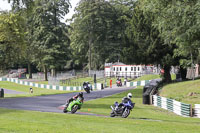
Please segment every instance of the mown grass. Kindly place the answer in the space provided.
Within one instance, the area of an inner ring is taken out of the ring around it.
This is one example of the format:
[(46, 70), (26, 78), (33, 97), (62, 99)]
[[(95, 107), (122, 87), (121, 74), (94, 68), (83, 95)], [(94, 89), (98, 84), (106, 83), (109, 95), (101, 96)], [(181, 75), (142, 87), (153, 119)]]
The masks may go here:
[(163, 87), (160, 92), (160, 95), (165, 97), (170, 98), (186, 103), (194, 105), (195, 104), (200, 104), (200, 80), (196, 80), (192, 81), (187, 81), (175, 83), (169, 84)]
[[(85, 133), (132, 133), (136, 132), (141, 133), (149, 133), (153, 132), (158, 133), (186, 133), (190, 132), (192, 133), (196, 133), (200, 132), (200, 120), (195, 118), (187, 118), (175, 115), (175, 114), (159, 108), (152, 106), (142, 104), (142, 87), (137, 87), (139, 88), (122, 93), (100, 99), (85, 102), (80, 112), (86, 112), (104, 115), (106, 117), (91, 116), (66, 114), (37, 112), (31, 111), (25, 111), (4, 109), (0, 109), (0, 133), (10, 132), (23, 133), (31, 132), (48, 133), (59, 133), (63, 132), (68, 133), (76, 133), (78, 132)], [(133, 100), (136, 104), (135, 108), (134, 108), (129, 117), (125, 119), (120, 117), (116, 118), (112, 118), (108, 117), (111, 111), (110, 106), (112, 104), (116, 101), (120, 101), (122, 97), (126, 95), (129, 91), (133, 93)]]
[(40, 88), (34, 87), (31, 87), (32, 88), (33, 88), (33, 93), (28, 92), (30, 91), (30, 87), (30, 86), (22, 85), (11, 82), (5, 81), (1, 81), (0, 84), (0, 88), (8, 89), (18, 91), (26, 93), (24, 94), (4, 94), (5, 97), (24, 97), (37, 96), (44, 95), (59, 94), (73, 92), (71, 91), (65, 91), (53, 90)]

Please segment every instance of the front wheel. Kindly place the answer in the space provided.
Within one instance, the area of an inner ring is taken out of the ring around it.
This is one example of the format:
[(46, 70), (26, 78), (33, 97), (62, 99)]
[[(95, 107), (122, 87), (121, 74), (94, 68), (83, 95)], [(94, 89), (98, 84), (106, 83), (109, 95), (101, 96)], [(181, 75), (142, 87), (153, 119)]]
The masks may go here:
[(67, 110), (67, 107), (64, 107), (63, 112), (65, 113), (69, 112)]
[(115, 117), (115, 113), (113, 111), (110, 113), (110, 117)]
[(127, 118), (129, 116), (130, 112), (130, 110), (126, 108), (123, 113), (122, 116), (122, 118)]
[(75, 113), (78, 109), (78, 105), (74, 105), (72, 108), (71, 112), (72, 114)]

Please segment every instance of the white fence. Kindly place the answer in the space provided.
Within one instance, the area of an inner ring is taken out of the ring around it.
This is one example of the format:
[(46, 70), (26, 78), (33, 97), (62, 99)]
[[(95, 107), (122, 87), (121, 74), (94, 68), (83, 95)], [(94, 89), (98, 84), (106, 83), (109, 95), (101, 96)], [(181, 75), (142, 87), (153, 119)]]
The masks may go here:
[[(0, 81), (8, 81), (13, 82), (19, 84), (30, 86), (35, 87), (49, 89), (57, 90), (66, 91), (78, 91), (83, 90), (83, 87), (81, 86), (66, 86), (52, 85), (40, 84), (32, 82), (23, 81), (16, 78), (0, 78)], [(102, 89), (102, 85), (101, 83), (97, 83), (92, 86), (95, 90), (100, 90)]]
[(189, 117), (193, 115), (192, 112), (192, 106), (189, 104), (182, 103), (172, 99), (170, 99), (163, 97), (155, 95), (153, 95), (153, 105), (159, 107), (163, 108), (164, 109), (171, 111), (177, 114), (182, 116)]
[(194, 116), (200, 118), (200, 104), (195, 104), (194, 111)]

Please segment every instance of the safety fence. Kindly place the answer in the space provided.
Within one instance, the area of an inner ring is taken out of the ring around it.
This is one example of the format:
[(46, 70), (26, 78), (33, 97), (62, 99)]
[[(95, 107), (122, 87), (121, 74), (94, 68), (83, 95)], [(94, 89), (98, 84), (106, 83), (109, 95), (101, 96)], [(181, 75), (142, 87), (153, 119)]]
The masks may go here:
[(192, 112), (192, 108), (191, 104), (187, 104), (176, 101), (177, 100), (170, 99), (163, 97), (155, 95), (153, 95), (153, 105), (170, 111), (182, 116), (189, 117), (193, 115)]
[[(8, 81), (23, 85), (25, 85), (35, 87), (49, 89), (55, 90), (68, 91), (78, 91), (83, 90), (83, 87), (81, 86), (64, 86), (52, 85), (40, 84), (32, 82), (30, 82), (19, 80), (16, 78), (0, 78), (0, 81)], [(97, 83), (92, 86), (94, 89), (95, 90), (101, 90), (102, 88), (102, 84), (98, 83)]]
[(194, 116), (200, 118), (200, 104), (195, 104), (194, 111)]
[(144, 81), (139, 81), (131, 82), (127, 82), (126, 86), (128, 87), (135, 86), (144, 86), (149, 83), (150, 83), (151, 80), (142, 80)]

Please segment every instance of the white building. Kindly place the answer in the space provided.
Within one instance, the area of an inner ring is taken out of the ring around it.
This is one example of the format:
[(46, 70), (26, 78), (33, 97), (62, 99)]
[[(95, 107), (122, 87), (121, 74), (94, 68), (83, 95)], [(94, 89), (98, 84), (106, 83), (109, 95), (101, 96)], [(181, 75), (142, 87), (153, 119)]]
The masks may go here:
[(104, 72), (106, 77), (130, 77), (134, 78), (135, 77), (139, 77), (145, 74), (153, 74), (155, 70), (154, 71), (154, 66), (152, 65), (128, 65), (118, 62), (113, 64), (111, 63), (106, 63), (105, 66)]

